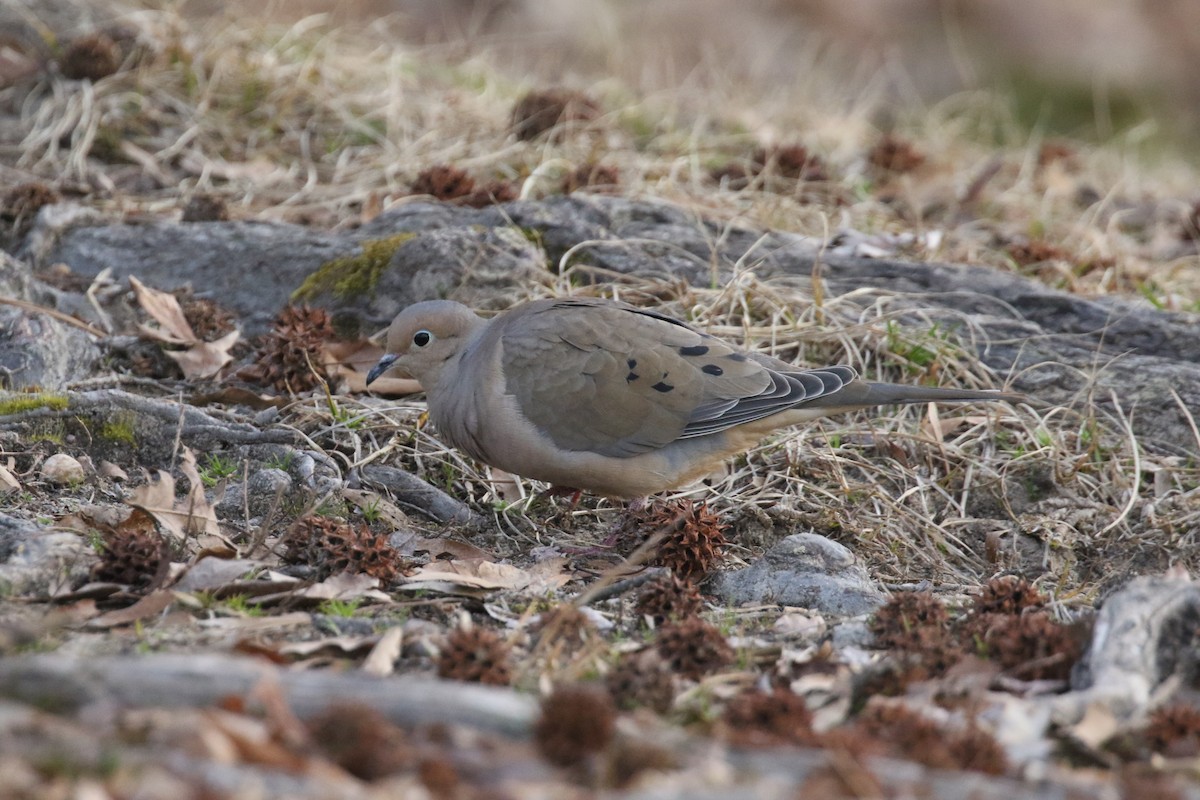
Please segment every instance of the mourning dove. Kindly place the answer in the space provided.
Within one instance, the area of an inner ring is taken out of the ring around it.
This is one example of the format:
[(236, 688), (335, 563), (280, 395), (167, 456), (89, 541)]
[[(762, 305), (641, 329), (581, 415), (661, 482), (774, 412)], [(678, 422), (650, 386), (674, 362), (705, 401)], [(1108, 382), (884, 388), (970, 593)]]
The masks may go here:
[(832, 414), (886, 404), (1021, 399), (1016, 394), (865, 382), (848, 365), (806, 370), (763, 355), (746, 352), (663, 314), (613, 301), (583, 298), (529, 301), (486, 321), (462, 304), (442, 300), (416, 303), (401, 311), (389, 328), (386, 354), (368, 374), (367, 384), (386, 372), (401, 372), (418, 380), (426, 392), (430, 418), (445, 440), (482, 462), (516, 475), (616, 498), (639, 498), (687, 484), (711, 472), (720, 462), (755, 445), (772, 431)]

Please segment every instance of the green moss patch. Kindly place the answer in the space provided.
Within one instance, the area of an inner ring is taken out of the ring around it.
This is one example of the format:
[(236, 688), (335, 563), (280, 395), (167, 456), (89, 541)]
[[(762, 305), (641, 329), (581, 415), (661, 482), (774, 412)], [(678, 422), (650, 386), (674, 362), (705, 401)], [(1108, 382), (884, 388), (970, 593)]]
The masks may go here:
[(12, 393), (0, 395), (0, 416), (7, 416), (38, 409), (47, 408), (59, 410), (67, 408), (69, 402), (67, 397), (61, 394), (37, 392), (38, 393)]
[(313, 300), (323, 295), (330, 294), (340, 299), (354, 298), (372, 291), (397, 250), (405, 243), (416, 237), (416, 233), (405, 233), (364, 242), (360, 254), (335, 258), (325, 263), (312, 273), (292, 295), (293, 301), (304, 302)]

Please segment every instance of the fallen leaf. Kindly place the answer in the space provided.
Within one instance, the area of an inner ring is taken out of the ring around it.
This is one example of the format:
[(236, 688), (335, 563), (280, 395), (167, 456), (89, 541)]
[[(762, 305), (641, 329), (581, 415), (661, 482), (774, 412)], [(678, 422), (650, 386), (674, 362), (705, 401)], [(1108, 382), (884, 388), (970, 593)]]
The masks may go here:
[(284, 643), (278, 647), (278, 652), (282, 655), (306, 658), (314, 656), (327, 651), (334, 654), (347, 655), (353, 655), (374, 648), (380, 640), (380, 636), (376, 635), (368, 636), (341, 636), (314, 640)]
[(173, 588), (177, 591), (191, 592), (204, 591), (221, 588), (238, 581), (251, 571), (263, 566), (264, 562), (250, 559), (228, 559), (209, 556), (200, 559), (189, 567)]
[(147, 287), (131, 275), (129, 279), (139, 303), (159, 326), (138, 325), (142, 334), (153, 340), (187, 348), (179, 351), (163, 351), (166, 355), (176, 361), (187, 378), (209, 378), (233, 359), (229, 351), (240, 338), (240, 331), (235, 330), (213, 342), (205, 342), (194, 333), (174, 295)]
[[(318, 360), (328, 375), (345, 381), (347, 391), (357, 393), (367, 392), (366, 375), (384, 354), (384, 349), (367, 338), (351, 342), (329, 342), (323, 345)], [(381, 377), (370, 384), (369, 391), (377, 395), (394, 396), (413, 394), (423, 391), (419, 383), (412, 379), (388, 377)]]
[(160, 327), (156, 328), (145, 325), (139, 325), (139, 330), (147, 337), (161, 342), (185, 346), (194, 344), (200, 341), (187, 321), (176, 296), (148, 287), (131, 275), (129, 280), (139, 304)]
[(7, 466), (0, 465), (0, 494), (5, 494), (21, 490), (20, 482), (12, 471), (14, 460), (10, 458)]
[(1087, 705), (1084, 715), (1078, 722), (1067, 729), (1067, 734), (1093, 751), (1098, 751), (1102, 745), (1114, 736), (1122, 727), (1120, 721), (1106, 702), (1092, 702)]
[(471, 544), (444, 537), (426, 538), (415, 533), (393, 544), (393, 546), (401, 555), (412, 556), (424, 553), (428, 554), (431, 559), (438, 560), (443, 560), (443, 556), (449, 556), (454, 559), (463, 560), (493, 560), (496, 555)]
[(205, 497), (203, 484), (195, 467), (195, 456), (188, 447), (184, 449), (179, 467), (189, 481), (189, 490), (185, 496), (177, 499), (175, 495), (175, 480), (169, 473), (160, 470), (156, 479), (133, 489), (128, 504), (151, 515), (167, 535), (179, 542), (195, 537), (201, 549), (236, 553), (236, 547), (221, 532), (214, 510)]
[(412, 527), (411, 519), (398, 507), (375, 491), (345, 488), (341, 491), (343, 498), (361, 509), (371, 509), (373, 514), (377, 514), (380, 520), (395, 529), (408, 529)]
[(106, 613), (92, 619), (87, 623), (87, 627), (96, 628), (109, 628), (129, 624), (158, 615), (172, 604), (175, 598), (173, 592), (166, 590), (156, 590), (143, 597), (131, 606)]
[(233, 357), (229, 351), (237, 342), (240, 337), (240, 331), (236, 330), (213, 342), (198, 342), (189, 346), (186, 350), (176, 351), (164, 350), (164, 354), (173, 359), (180, 367), (186, 378), (208, 378), (217, 374)]
[(106, 460), (101, 460), (98, 469), (99, 474), (104, 477), (115, 482), (122, 482), (128, 480), (129, 476), (120, 466)]
[(298, 589), (258, 597), (255, 602), (264, 605), (280, 602), (286, 602), (294, 606), (314, 606), (326, 600), (335, 599), (345, 601), (360, 599), (384, 603), (391, 602), (391, 597), (378, 589), (378, 579), (361, 573), (339, 573), (322, 582)]
[(494, 590), (501, 589), (541, 592), (562, 586), (570, 580), (570, 576), (562, 572), (566, 559), (556, 559), (537, 563), (527, 571), (514, 566), (483, 560), (436, 561), (424, 566), (405, 579), (401, 588), (406, 590), (427, 589), (434, 591), (445, 591), (441, 587), (447, 586), (459, 588)]
[(393, 626), (385, 631), (362, 664), (362, 672), (383, 677), (392, 674), (395, 668), (395, 664), (401, 655), (403, 643), (403, 630), (401, 626)]

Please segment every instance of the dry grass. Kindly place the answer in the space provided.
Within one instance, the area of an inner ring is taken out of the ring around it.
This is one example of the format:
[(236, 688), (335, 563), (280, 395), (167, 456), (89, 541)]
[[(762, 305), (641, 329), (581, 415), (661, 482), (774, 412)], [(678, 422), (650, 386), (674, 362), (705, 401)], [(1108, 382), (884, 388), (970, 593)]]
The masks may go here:
[[(527, 196), (546, 191), (544, 177), (595, 161), (618, 168), (623, 192), (673, 201), (717, 219), (826, 238), (843, 229), (862, 231), (900, 255), (1021, 269), (1074, 293), (1139, 297), (1168, 308), (1200, 308), (1200, 259), (1179, 238), (1198, 175), (1180, 158), (1139, 161), (1134, 138), (1094, 146), (1073, 142), (1047, 163), (1041, 134), (1019, 129), (1004, 98), (974, 92), (907, 109), (890, 127), (930, 157), (909, 174), (873, 174), (866, 155), (879, 138), (883, 93), (873, 76), (835, 84), (815, 60), (786, 90), (757, 88), (716, 64), (670, 91), (641, 96), (611, 80), (576, 80), (606, 112), (560, 141), (516, 142), (508, 128), (512, 104), (537, 80), (506, 77), (483, 47), (449, 65), (439, 52), (398, 44), (383, 21), (371, 29), (335, 28), (319, 14), (287, 26), (219, 16), (186, 18), (170, 8), (114, 12), (115, 18), (138, 33), (120, 71), (93, 83), (67, 82), (49, 72), (1, 90), (0, 99), (18, 111), (0, 150), (13, 175), (87, 186), (89, 203), (125, 213), (168, 214), (197, 192), (224, 197), (235, 216), (297, 221), (331, 227), (351, 225), (405, 199), (417, 172), (433, 164), (455, 164), (480, 178), (521, 181)], [(1083, 397), (1075, 408), (989, 407), (952, 425), (922, 409), (826, 421), (762, 445), (705, 488), (690, 491), (719, 506), (791, 509), (808, 526), (854, 545), (876, 575), (895, 583), (924, 579), (971, 585), (999, 569), (1045, 570), (1045, 583), (1086, 603), (1096, 596), (1109, 555), (1120, 542), (1130, 564), (1158, 565), (1180, 552), (1191, 566), (1198, 526), (1196, 465), (1148, 454), (1118, 421), (1096, 420)], [(870, 378), (1000, 387), (1012, 376), (990, 374), (952, 339), (931, 335), (936, 325), (896, 328), (891, 296), (866, 290), (839, 297), (815, 296), (807, 282), (759, 282), (749, 264), (719, 290), (627, 278), (595, 290), (637, 303), (653, 303), (716, 334), (802, 364), (849, 362)], [(495, 514), (515, 553), (547, 538), (541, 501), (495, 504), (487, 476), (413, 423), (419, 406), (363, 403), (364, 428), (351, 431), (319, 405), (293, 409), (293, 422), (347, 464), (394, 458)], [(826, 164), (831, 180), (782, 192), (756, 179), (740, 190), (714, 184), (711, 169), (748, 158), (763, 143), (802, 142)], [(1070, 259), (1021, 268), (1006, 254), (1006, 242), (1053, 241)], [(587, 540), (610, 511), (603, 502), (564, 511), (572, 535)], [(1052, 476), (1048, 496), (1013, 510), (1013, 493), (1039, 475)], [(994, 497), (995, 515), (980, 515), (977, 498)], [(152, 191), (132, 188), (147, 174), (161, 185)], [(910, 355), (918, 345), (933, 355), (915, 364)], [(553, 291), (573, 291), (568, 273)]]

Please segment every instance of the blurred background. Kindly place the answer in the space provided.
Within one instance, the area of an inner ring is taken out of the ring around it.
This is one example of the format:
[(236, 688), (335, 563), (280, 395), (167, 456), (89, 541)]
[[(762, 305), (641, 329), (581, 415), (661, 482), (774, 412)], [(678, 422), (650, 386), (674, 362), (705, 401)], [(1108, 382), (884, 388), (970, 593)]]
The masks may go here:
[[(611, 77), (638, 92), (726, 89), (732, 100), (840, 98), (846, 104), (864, 94), (885, 113), (896, 113), (970, 89), (994, 89), (1011, 98), (1019, 121), (1050, 133), (1101, 139), (1120, 132), (1146, 139), (1161, 135), (1196, 141), (1200, 112), (1200, 3), (1195, 0), (1057, 0), (1047, 3), (977, 0), (293, 0), (270, 4), (268, 13), (283, 21), (321, 12), (331, 14), (338, 24), (371, 27), (406, 44), (439, 50), (446, 59), (467, 59), (486, 52), (495, 65), (518, 77), (585, 84)], [(247, 5), (219, 0), (186, 0), (181, 7), (194, 17), (247, 13)]]

